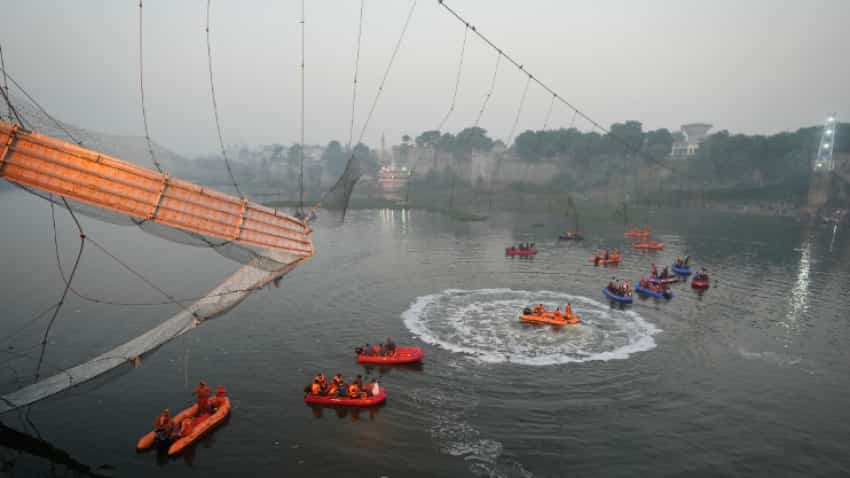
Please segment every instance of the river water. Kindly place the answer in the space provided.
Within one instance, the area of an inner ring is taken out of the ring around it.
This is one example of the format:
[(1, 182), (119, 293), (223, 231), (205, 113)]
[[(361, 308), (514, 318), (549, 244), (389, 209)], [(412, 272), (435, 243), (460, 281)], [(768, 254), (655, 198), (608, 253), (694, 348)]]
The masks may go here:
[[(493, 215), (488, 221), (469, 223), (425, 211), (353, 210), (342, 227), (323, 217), (315, 227), (316, 257), (273, 288), (256, 293), (238, 308), (151, 353), (137, 369), (127, 367), (33, 406), (28, 412), (0, 416), (4, 424), (39, 439), (40, 452), (22, 451), (21, 439), (0, 439), (4, 473), (17, 477), (83, 470), (102, 476), (372, 476), (376, 477), (475, 476), (509, 477), (738, 475), (745, 476), (833, 476), (850, 474), (850, 437), (848, 287), (850, 276), (850, 231), (805, 227), (788, 219), (699, 212), (659, 212), (643, 218), (667, 246), (663, 252), (645, 254), (628, 249), (621, 224), (600, 221), (584, 224), (589, 239), (579, 243), (557, 241), (564, 219), (547, 215)], [(0, 194), (0, 218), (3, 224), (0, 286), (3, 391), (31, 382), (47, 318), (31, 323), (32, 317), (57, 300), (61, 292), (47, 203), (15, 190)], [(177, 298), (198, 296), (239, 266), (210, 251), (172, 243), (134, 229), (84, 219), (85, 232)], [(144, 331), (173, 314), (174, 306), (127, 306), (91, 303), (70, 296), (49, 337), (44, 372), (76, 364)], [(200, 378), (228, 387), (235, 408), (229, 421), (180, 458), (134, 452), (134, 445), (162, 408), (181, 409), (192, 401), (190, 391)], [(715, 284), (702, 295), (680, 283), (671, 302), (647, 299), (624, 309), (608, 305), (600, 291), (612, 276), (636, 280), (654, 263), (667, 264), (686, 253), (711, 272)], [(302, 387), (318, 372), (376, 376), (390, 394), (384, 407), (359, 411), (309, 407), (302, 402)], [(99, 251), (87, 247), (75, 284), (80, 293), (115, 302), (156, 302), (164, 299)], [(399, 344), (424, 347), (423, 366), (367, 369), (354, 363), (353, 347), (389, 336)], [(570, 302), (585, 323), (560, 330), (519, 324), (516, 317), (523, 305), (540, 302), (553, 306)], [(69, 268), (79, 239), (66, 213), (57, 214), (62, 263)], [(596, 247), (624, 247), (626, 257), (620, 267), (593, 267), (587, 258)], [(522, 240), (536, 240), (540, 253), (532, 259), (505, 258), (504, 247)]]

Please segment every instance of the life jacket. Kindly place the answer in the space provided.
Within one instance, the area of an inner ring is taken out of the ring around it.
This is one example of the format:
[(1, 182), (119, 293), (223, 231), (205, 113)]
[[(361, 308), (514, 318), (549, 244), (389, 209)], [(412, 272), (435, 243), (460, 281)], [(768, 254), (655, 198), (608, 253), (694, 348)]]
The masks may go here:
[(333, 378), (333, 384), (337, 386), (339, 386), (343, 381), (342, 377), (338, 375)]
[(380, 345), (376, 345), (372, 347), (373, 353), (375, 355), (380, 355), (381, 353), (381, 347)]
[(360, 398), (360, 391), (358, 385), (354, 383), (348, 386), (348, 393), (350, 398)]
[(320, 395), (321, 393), (321, 385), (318, 383), (314, 382), (311, 386), (311, 393), (315, 395)]
[(338, 392), (338, 384), (334, 383), (329, 387), (328, 394), (330, 396), (336, 396)]
[(181, 423), (179, 431), (179, 435), (180, 437), (184, 437), (190, 434), (192, 428), (191, 423), (192, 423), (191, 419), (185, 418)]
[(199, 402), (202, 400), (206, 400), (209, 396), (211, 392), (210, 388), (206, 386), (200, 386), (195, 390), (195, 394), (197, 395)]
[(156, 419), (155, 430), (165, 430), (169, 428), (171, 423), (171, 418), (165, 415), (161, 415)]
[(565, 313), (566, 315), (571, 317), (575, 314), (573, 314), (570, 304), (565, 307)]

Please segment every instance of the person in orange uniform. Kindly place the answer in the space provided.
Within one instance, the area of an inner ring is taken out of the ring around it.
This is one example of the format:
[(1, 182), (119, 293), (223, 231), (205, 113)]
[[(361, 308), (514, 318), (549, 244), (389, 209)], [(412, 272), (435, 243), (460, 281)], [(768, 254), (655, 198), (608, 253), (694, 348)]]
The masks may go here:
[(570, 303), (567, 303), (565, 307), (565, 316), (566, 314), (567, 318), (571, 318), (574, 317), (574, 314), (572, 310), (571, 305)]
[(198, 411), (198, 415), (209, 412), (209, 397), (211, 393), (211, 389), (206, 385), (205, 381), (201, 380), (199, 384), (194, 393), (197, 397)]
[(310, 393), (314, 395), (321, 395), (322, 392), (322, 388), (320, 383), (318, 379), (316, 377), (313, 382), (310, 389)]
[(173, 426), (172, 420), (169, 414), (169, 409), (165, 408), (162, 413), (156, 420), (154, 430), (158, 436), (163, 436), (167, 437), (171, 435)]
[(360, 398), (360, 388), (357, 383), (354, 382), (349, 385), (348, 390), (348, 394), (349, 398), (355, 399)]
[(566, 318), (562, 317), (562, 312), (560, 311), (560, 307), (557, 307), (555, 311), (553, 313), (554, 318), (558, 320), (564, 319)]

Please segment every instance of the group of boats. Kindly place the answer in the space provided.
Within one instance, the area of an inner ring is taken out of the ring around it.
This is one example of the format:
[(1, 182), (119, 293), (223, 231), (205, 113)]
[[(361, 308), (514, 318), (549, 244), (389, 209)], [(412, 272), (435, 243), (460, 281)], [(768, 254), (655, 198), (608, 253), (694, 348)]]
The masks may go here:
[[(231, 411), (231, 403), (226, 389), (222, 386), (218, 386), (214, 396), (208, 399), (200, 395), (197, 403), (192, 404), (175, 415), (169, 417), (167, 408), (158, 418), (155, 428), (144, 435), (137, 442), (136, 451), (143, 451), (155, 448), (166, 450), (169, 457), (179, 454), (220, 425), (225, 422)], [(340, 395), (323, 393), (315, 394), (308, 390), (304, 398), (305, 403), (313, 405), (322, 405), (356, 407), (367, 407), (381, 404), (386, 401), (387, 395), (386, 389), (375, 382), (369, 386), (369, 392), (354, 398), (344, 394)], [(418, 347), (393, 347), (391, 351), (380, 348), (375, 349), (368, 347), (356, 349), (357, 362), (363, 364), (377, 364), (386, 365), (419, 363), (424, 357), (424, 351)]]
[(636, 249), (651, 250), (664, 250), (664, 243), (649, 239), (651, 235), (651, 230), (645, 227), (644, 229), (634, 228), (623, 233), (625, 237), (639, 240), (636, 242), (632, 243), (632, 247)]
[[(666, 267), (659, 275), (653, 264), (653, 270), (649, 276), (640, 279), (638, 284), (634, 286), (634, 292), (646, 296), (669, 300), (673, 298), (673, 293), (668, 286), (681, 282), (687, 282), (688, 277), (692, 275), (692, 271), (687, 259), (678, 259), (670, 268), (671, 274)], [(603, 294), (613, 302), (626, 303), (633, 303), (632, 287), (630, 281), (614, 281), (602, 290)], [(695, 274), (690, 284), (694, 289), (703, 290), (710, 288), (710, 279), (704, 268)]]
[[(304, 398), (305, 403), (312, 405), (321, 405), (355, 407), (366, 407), (378, 405), (386, 401), (387, 397), (386, 389), (375, 382), (370, 386), (360, 387), (365, 391), (361, 393), (348, 393), (350, 389), (346, 389), (345, 384), (339, 384), (339, 393), (331, 393), (327, 390), (322, 390), (317, 393), (307, 389)], [(355, 349), (357, 363), (364, 364), (393, 365), (412, 364), (421, 362), (424, 357), (424, 351), (418, 347), (386, 347), (376, 346), (372, 348), (367, 343), (367, 347), (359, 347)]]

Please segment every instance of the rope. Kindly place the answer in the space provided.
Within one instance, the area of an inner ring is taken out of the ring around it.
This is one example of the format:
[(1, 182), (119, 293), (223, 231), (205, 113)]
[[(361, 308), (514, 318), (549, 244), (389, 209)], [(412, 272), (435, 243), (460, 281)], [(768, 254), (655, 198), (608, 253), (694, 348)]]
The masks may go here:
[(394, 49), (387, 67), (380, 83), (379, 87), (361, 131), (358, 142), (362, 142), (364, 136), (368, 125), (372, 117), (380, 97), (383, 91), (385, 84), (405, 35), (407, 30), (416, 6), (418, 0), (413, 0), (406, 20), (401, 33)]
[(500, 63), (502, 56), (502, 52), (497, 50), (497, 59), (493, 75), (491, 81), (489, 90), (485, 97), (475, 122), (475, 126), (477, 127), (494, 90), (495, 85)]
[[(30, 95), (14, 78), (13, 76), (3, 69), (4, 76), (6, 76), (12, 83), (35, 107), (61, 130), (68, 137), (77, 144), (82, 146), (85, 143), (77, 137), (60, 121), (48, 113), (45, 108)], [(26, 123), (18, 114), (16, 110), (12, 110), (22, 126)], [(8, 98), (8, 104), (11, 106), (10, 98)], [(0, 88), (0, 93), (2, 93), (2, 88)], [(31, 127), (27, 129), (32, 129)]]
[(456, 98), (458, 93), (464, 59), (465, 50), (467, 42), (468, 33), (469, 29), (469, 25), (465, 25), (464, 29), (464, 33), (456, 79), (450, 107), (448, 111), (443, 118), (436, 129), (437, 131), (441, 131), (444, 125), (449, 118), (452, 112), (454, 111), (456, 103)]
[(516, 130), (524, 105), (527, 95), (532, 78), (533, 77), (529, 74), (520, 102), (515, 119), (509, 134), (507, 144), (510, 146), (513, 140), (514, 134)]
[(365, 2), (365, 0), (361, 0), (357, 42), (355, 61), (355, 65), (353, 85), (351, 115), (348, 141), (347, 144), (347, 150), (352, 152), (352, 144), (355, 114), (355, 109), (357, 94), (357, 86), (359, 70), (359, 64), (362, 36), (362, 30)]
[(299, 153), (300, 151), (299, 180), (299, 205), (296, 216), (304, 218), (303, 207), (303, 191), (304, 187), (303, 180), (303, 173), (305, 130), (305, 0), (302, 0), (301, 5), (301, 88), (300, 144)]
[[(414, 12), (418, 0), (413, 0), (405, 22), (379, 86), (376, 94), (372, 102), (366, 119), (362, 127), (358, 140), (359, 144), (362, 140), (373, 115), (396, 57), (404, 38)], [(345, 180), (349, 177), (349, 173), (353, 168), (352, 164), (355, 156), (352, 148), (351, 156), (343, 173), (329, 190), (325, 192), (320, 200), (311, 209), (310, 213), (306, 217), (310, 217), (320, 206), (329, 193), (337, 188), (341, 185), (345, 187), (344, 194), (349, 196), (355, 184), (348, 184), (352, 181)], [(343, 208), (343, 219), (344, 217), (346, 208)]]
[(141, 107), (146, 141), (150, 157), (158, 172), (163, 173), (160, 163), (156, 159), (153, 148), (149, 128), (145, 104), (144, 83), (143, 58), (143, 0), (139, 0), (139, 78)]
[(225, 163), (228, 174), (237, 193), (240, 197), (244, 197), (238, 186), (237, 182), (232, 171), (223, 141), (219, 115), (214, 85), (210, 35), (210, 18), (211, 0), (208, 0), (206, 12), (206, 39), (208, 58), (208, 63), (210, 86), (211, 96), (215, 120), (219, 143), (223, 159)]
[(86, 236), (80, 223), (76, 216), (71, 209), (66, 199), (62, 196), (62, 200), (74, 221), (78, 230), (80, 238), (80, 245), (74, 263), (70, 272), (64, 289), (51, 318), (45, 330), (41, 344), (41, 351), (36, 369), (34, 382), (38, 381), (47, 346), (49, 334), (60, 312), (68, 293), (78, 268), (83, 253), (86, 240)]
[(443, 7), (460, 22), (469, 26), (475, 34), (492, 48), (498, 52), (517, 68), (524, 73), (529, 75), (529, 81), (533, 81), (539, 86), (550, 94), (554, 96), (555, 99), (563, 104), (601, 131), (610, 136), (641, 156), (649, 160), (666, 167), (655, 158), (640, 151), (640, 145), (633, 145), (623, 138), (617, 135), (613, 134), (594, 119), (560, 95), (550, 87), (524, 69), (523, 65), (507, 54), (503, 50), (499, 48), (488, 38), (467, 20), (446, 4), (445, 0), (438, 0), (439, 4)]
[[(2, 43), (0, 43), (0, 67), (3, 71), (3, 82), (0, 86), (0, 90), (4, 90), (5, 92), (4, 96), (7, 100), (8, 115), (7, 115), (10, 120), (13, 116), (13, 108), (10, 101), (8, 101), (9, 92), (7, 74), (6, 76), (5, 62), (2, 47)], [(17, 116), (16, 112), (14, 115)]]
[(544, 122), (542, 130), (545, 131), (547, 128), (551, 115), (556, 97), (553, 95), (548, 108), (546, 116)]

